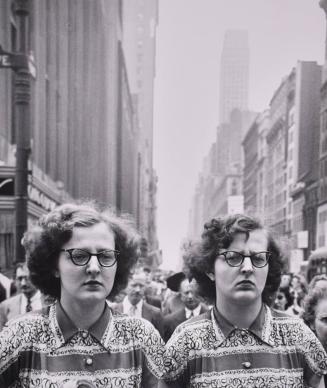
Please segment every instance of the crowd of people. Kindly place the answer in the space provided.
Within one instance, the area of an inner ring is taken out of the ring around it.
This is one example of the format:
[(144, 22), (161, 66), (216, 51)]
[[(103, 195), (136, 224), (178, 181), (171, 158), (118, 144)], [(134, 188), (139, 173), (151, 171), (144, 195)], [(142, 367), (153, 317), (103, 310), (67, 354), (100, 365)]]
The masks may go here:
[(139, 236), (131, 220), (91, 203), (63, 204), (45, 215), (27, 231), (22, 242), (26, 252), (26, 262), (17, 265), (13, 281), (6, 278), (0, 289), (3, 295), (0, 305), (0, 387), (49, 387), (53, 388), (114, 387), (142, 387), (146, 388), (167, 387), (327, 387), (327, 294), (327, 275), (316, 275), (308, 285), (303, 275), (284, 272), (285, 258), (275, 237), (258, 219), (240, 214), (213, 219), (206, 223), (199, 239), (185, 248), (183, 272), (169, 273), (140, 264)]

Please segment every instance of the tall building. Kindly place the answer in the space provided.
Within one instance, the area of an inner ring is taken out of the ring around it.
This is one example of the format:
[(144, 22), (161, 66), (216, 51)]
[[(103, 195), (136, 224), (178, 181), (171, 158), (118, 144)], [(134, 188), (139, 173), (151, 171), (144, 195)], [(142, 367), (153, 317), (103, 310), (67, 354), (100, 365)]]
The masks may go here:
[[(225, 33), (223, 48), (221, 56), (219, 113), (219, 123), (216, 134), (216, 140), (207, 156), (205, 165), (209, 162), (210, 168), (204, 168), (200, 175), (190, 213), (189, 224), (190, 237), (197, 229), (197, 222), (201, 224), (211, 217), (220, 216), (233, 212), (243, 212), (242, 176), (243, 170), (242, 138), (257, 114), (248, 110), (249, 78), (249, 58), (248, 35), (247, 31), (239, 30), (230, 30)], [(195, 201), (204, 201), (200, 205)]]
[[(72, 0), (65, 2), (58, 0), (31, 0), (29, 41), (36, 63), (36, 76), (31, 81), (31, 148), (28, 196), (28, 221), (31, 222), (63, 201), (85, 198), (95, 199), (102, 204), (111, 206), (119, 212), (132, 214), (138, 226), (144, 217), (155, 229), (155, 221), (148, 205), (150, 200), (143, 201), (151, 195), (151, 201), (155, 204), (155, 188), (149, 184), (156, 180), (150, 167), (147, 182), (139, 170), (139, 165), (150, 165), (150, 157), (142, 159), (144, 154), (152, 155), (152, 139), (141, 147), (140, 109), (127, 67), (128, 60), (122, 44), (123, 20), (122, 0)], [(14, 130), (16, 118), (12, 108), (15, 75), (11, 70), (0, 69), (0, 131), (0, 266), (5, 269), (14, 261), (12, 245), (14, 229), (14, 195), (16, 134)], [(10, 0), (0, 4), (0, 44), (8, 51), (15, 51), (17, 28)], [(154, 49), (144, 53), (144, 61), (154, 62)], [(135, 2), (126, 2), (132, 10)], [(152, 104), (145, 103), (146, 109), (152, 109)]]
[(267, 190), (261, 202), (266, 203), (265, 210), (268, 224), (279, 236), (283, 236), (288, 252), (290, 270), (294, 272), (299, 271), (304, 259), (308, 257), (309, 252), (315, 248), (316, 230), (318, 148), (319, 144), (319, 92), (321, 76), (321, 67), (315, 62), (307, 62), (299, 61), (288, 76), (284, 78), (280, 86), (276, 91), (270, 103), (270, 123), (266, 133), (267, 152), (265, 176)]
[(288, 104), (287, 159), (287, 231), (293, 236), (293, 249), (298, 260), (308, 258), (310, 252), (316, 248), (317, 199), (318, 183), (319, 137), (320, 91), (322, 68), (315, 62), (305, 62), (299, 61), (295, 69), (294, 80), (295, 86), (292, 93), (288, 97)]
[(225, 34), (222, 53), (221, 55), (220, 74), (219, 114), (219, 120), (220, 124), (229, 122), (231, 113), (235, 109), (242, 111), (248, 110), (249, 84), (249, 57), (248, 36), (248, 32), (244, 30), (228, 30)]
[(270, 126), (267, 132), (267, 165), (266, 176), (270, 178), (267, 182), (267, 200), (266, 215), (268, 224), (280, 235), (284, 235), (286, 231), (286, 170), (287, 146), (286, 142), (287, 126), (286, 122), (288, 105), (287, 104), (287, 98), (290, 91), (290, 83), (288, 77), (285, 77), (281, 84), (272, 97), (270, 104)]
[[(321, 89), (320, 122), (320, 136), (319, 159), (319, 167), (318, 202), (319, 200), (317, 219), (317, 247), (326, 246), (327, 242), (327, 38), (325, 41), (325, 58), (323, 66), (323, 72)], [(319, 4), (323, 10), (327, 21), (327, 0), (321, 0)], [(327, 27), (326, 29), (326, 39), (327, 37)]]
[(148, 245), (148, 264), (156, 266), (160, 264), (161, 258), (157, 236), (156, 223), (156, 196), (158, 179), (153, 167), (153, 118), (154, 96), (155, 66), (156, 40), (156, 29), (158, 22), (158, 0), (137, 0), (133, 1), (127, 0), (122, 0), (122, 41), (130, 89), (138, 119), (138, 161), (137, 176), (139, 177), (138, 226)]

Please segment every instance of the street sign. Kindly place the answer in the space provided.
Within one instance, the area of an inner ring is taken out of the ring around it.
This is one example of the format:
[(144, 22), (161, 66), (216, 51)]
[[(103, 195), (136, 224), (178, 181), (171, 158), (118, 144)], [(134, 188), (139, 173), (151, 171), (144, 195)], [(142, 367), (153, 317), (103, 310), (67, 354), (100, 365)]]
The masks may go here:
[(9, 55), (8, 54), (4, 54), (0, 52), (0, 67), (5, 68), (7, 68), (5, 67), (11, 68), (11, 59)]
[(297, 248), (308, 248), (309, 235), (308, 230), (302, 230), (304, 231), (299, 231), (297, 234)]
[(32, 54), (28, 55), (17, 53), (11, 53), (4, 50), (0, 44), (0, 68), (11, 68), (16, 71), (16, 70), (23, 69), (27, 69), (31, 75), (35, 78), (36, 76), (36, 69), (33, 55)]

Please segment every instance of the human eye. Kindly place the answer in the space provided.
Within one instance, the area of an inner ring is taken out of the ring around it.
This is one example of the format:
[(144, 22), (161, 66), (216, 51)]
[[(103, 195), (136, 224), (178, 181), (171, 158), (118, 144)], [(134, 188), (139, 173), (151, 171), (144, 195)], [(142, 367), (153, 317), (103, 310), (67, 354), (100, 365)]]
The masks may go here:
[(111, 264), (115, 261), (116, 257), (115, 256), (115, 252), (112, 250), (108, 250), (100, 252), (98, 254), (99, 259), (102, 263), (106, 265)]
[(258, 252), (260, 253), (256, 253), (252, 254), (252, 261), (255, 266), (264, 266), (266, 263), (268, 259), (268, 255), (267, 252)]
[(238, 252), (230, 251), (226, 251), (224, 255), (226, 259), (226, 260), (229, 264), (233, 266), (233, 265), (237, 266), (238, 264), (239, 266), (243, 259), (243, 258), (242, 254)]
[(89, 256), (89, 253), (83, 250), (79, 249), (74, 249), (71, 251), (71, 255), (74, 261), (78, 263), (82, 263), (88, 260)]

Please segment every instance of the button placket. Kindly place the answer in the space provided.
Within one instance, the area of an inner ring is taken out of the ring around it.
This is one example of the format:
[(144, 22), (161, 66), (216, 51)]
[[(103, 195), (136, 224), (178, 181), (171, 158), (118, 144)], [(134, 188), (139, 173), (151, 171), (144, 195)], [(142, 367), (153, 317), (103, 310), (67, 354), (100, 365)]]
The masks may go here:
[(92, 356), (91, 358), (90, 356), (85, 359), (85, 364), (88, 366), (92, 366), (93, 365), (93, 361)]
[(247, 361), (243, 362), (242, 363), (243, 368), (247, 369), (251, 368), (252, 365), (251, 362)]
[(88, 335), (89, 334), (85, 331), (82, 332), (82, 336), (85, 340), (86, 339)]

